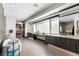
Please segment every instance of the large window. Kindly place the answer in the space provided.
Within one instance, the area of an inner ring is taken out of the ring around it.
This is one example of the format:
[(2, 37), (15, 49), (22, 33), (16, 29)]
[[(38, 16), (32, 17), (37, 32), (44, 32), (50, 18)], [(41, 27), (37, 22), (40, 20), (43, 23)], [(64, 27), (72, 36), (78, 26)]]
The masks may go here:
[[(39, 33), (50, 33), (51, 31), (51, 34), (59, 34), (59, 19), (60, 18), (56, 17), (54, 18), (53, 18), (39, 22), (34, 24), (33, 27), (33, 32), (35, 32), (39, 31)], [(51, 23), (50, 21), (51, 19)]]
[(35, 24), (37, 23), (33, 24), (33, 32), (37, 32), (36, 28), (37, 30), (37, 24)]
[(51, 21), (51, 33), (54, 34), (59, 34), (59, 20), (57, 16), (56, 18), (52, 18)]
[(49, 24), (50, 26), (49, 20), (47, 20), (37, 23), (37, 31), (39, 31), (41, 33), (49, 33), (50, 32), (49, 29), (50, 29), (49, 26), (50, 28)]

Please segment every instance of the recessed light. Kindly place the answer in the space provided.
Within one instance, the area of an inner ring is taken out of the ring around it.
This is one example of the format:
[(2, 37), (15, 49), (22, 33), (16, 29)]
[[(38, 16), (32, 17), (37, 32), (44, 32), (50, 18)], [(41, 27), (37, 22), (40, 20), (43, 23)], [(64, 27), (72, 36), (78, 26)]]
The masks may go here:
[(34, 2), (33, 7), (37, 7), (36, 8), (39, 6), (36, 2), (35, 4)]
[(12, 4), (11, 7), (15, 7), (15, 4)]

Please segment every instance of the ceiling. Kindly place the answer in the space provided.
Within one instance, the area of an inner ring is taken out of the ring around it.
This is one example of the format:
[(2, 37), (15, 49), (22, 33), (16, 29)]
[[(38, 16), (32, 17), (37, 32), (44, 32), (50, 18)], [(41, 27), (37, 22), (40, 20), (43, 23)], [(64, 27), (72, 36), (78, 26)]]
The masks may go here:
[(65, 4), (67, 3), (3, 3), (4, 11), (4, 16), (14, 18), (18, 21), (22, 21), (27, 20), (25, 21), (29, 20), (29, 21), (42, 15), (57, 8), (64, 5)]
[(23, 21), (28, 18), (37, 13), (40, 11), (41, 11), (49, 7), (55, 3), (3, 3), (4, 10), (4, 14), (6, 17), (10, 17), (18, 19), (16, 20), (19, 21)]

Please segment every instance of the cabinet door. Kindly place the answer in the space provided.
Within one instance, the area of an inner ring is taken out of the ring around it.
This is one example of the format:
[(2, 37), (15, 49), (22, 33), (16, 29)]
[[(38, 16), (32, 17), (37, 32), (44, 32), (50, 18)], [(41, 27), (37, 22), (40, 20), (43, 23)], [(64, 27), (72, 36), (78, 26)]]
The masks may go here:
[(50, 36), (46, 35), (45, 38), (45, 42), (50, 44), (51, 43)]
[(62, 49), (62, 44), (63, 46), (62, 42), (63, 38), (61, 36), (59, 40), (60, 40), (60, 46)]
[(79, 40), (75, 41), (76, 45), (75, 43), (75, 52), (79, 53)]
[(65, 39), (67, 40), (66, 45), (66, 49), (69, 50), (70, 49), (69, 46), (70, 48), (69, 44), (70, 46), (69, 42), (70, 44), (70, 39), (69, 38)]
[(60, 45), (60, 37), (55, 37), (55, 42), (56, 44), (55, 45), (59, 47)]
[(75, 39), (68, 39), (70, 40), (69, 43), (69, 50), (75, 52)]
[(62, 48), (66, 49), (67, 47), (67, 38), (62, 38), (61, 42), (62, 44)]
[(50, 44), (53, 44), (53, 46), (55, 42), (54, 41), (54, 36), (50, 36)]

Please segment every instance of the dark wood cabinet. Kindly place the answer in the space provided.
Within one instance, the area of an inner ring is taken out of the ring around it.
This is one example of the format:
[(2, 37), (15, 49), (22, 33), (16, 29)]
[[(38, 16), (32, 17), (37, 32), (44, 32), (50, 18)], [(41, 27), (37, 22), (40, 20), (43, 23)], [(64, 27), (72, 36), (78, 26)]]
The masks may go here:
[(45, 41), (46, 43), (54, 45), (64, 49), (66, 49), (73, 52), (79, 53), (79, 40), (78, 39), (66, 38), (62, 37), (52, 36), (46, 35), (45, 39), (46, 37)]
[[(65, 37), (67, 38), (58, 36), (45, 35), (45, 39), (44, 42), (48, 44), (51, 44), (64, 49), (77, 53), (79, 53), (79, 40), (77, 39), (69, 38)], [(28, 33), (28, 37), (33, 37), (34, 39), (34, 34), (30, 33)], [(35, 35), (36, 37), (38, 36), (36, 35)], [(37, 39), (38, 39), (38, 38), (37, 37)]]

